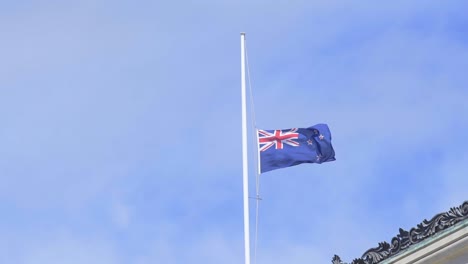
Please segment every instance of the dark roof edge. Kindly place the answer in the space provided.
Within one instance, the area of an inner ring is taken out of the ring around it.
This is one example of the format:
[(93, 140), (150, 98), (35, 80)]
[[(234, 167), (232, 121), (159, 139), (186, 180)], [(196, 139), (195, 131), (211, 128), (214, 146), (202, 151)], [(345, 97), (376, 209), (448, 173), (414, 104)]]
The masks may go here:
[[(468, 219), (468, 201), (464, 201), (461, 206), (450, 208), (449, 211), (435, 215), (431, 220), (427, 221), (426, 219), (415, 227), (411, 228), (410, 231), (406, 231), (400, 228), (397, 236), (393, 237), (390, 244), (386, 242), (380, 242), (376, 248), (371, 248), (364, 253), (361, 258), (354, 259), (350, 264), (376, 264), (382, 261), (398, 254), (402, 251), (430, 237), (439, 232), (455, 225), (458, 223)], [(337, 254), (332, 259), (332, 264), (348, 264), (343, 262)]]

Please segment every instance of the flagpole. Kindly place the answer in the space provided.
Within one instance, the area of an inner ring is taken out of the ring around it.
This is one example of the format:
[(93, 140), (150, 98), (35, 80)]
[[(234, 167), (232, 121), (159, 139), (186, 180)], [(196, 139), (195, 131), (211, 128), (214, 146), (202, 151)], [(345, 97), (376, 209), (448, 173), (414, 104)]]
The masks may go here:
[(250, 264), (250, 241), (249, 218), (249, 205), (248, 190), (249, 192), (248, 183), (248, 167), (247, 144), (247, 121), (246, 104), (245, 63), (245, 33), (241, 31), (241, 84), (242, 106), (242, 143), (243, 165), (243, 194), (244, 216), (244, 235), (245, 257), (245, 264)]

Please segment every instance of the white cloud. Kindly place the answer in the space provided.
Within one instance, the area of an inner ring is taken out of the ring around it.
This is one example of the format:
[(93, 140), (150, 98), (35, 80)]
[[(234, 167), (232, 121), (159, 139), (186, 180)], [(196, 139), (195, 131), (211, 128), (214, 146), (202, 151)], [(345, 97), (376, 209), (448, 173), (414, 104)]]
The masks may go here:
[(56, 230), (48, 230), (48, 232), (41, 231), (36, 233), (32, 236), (27, 237), (23, 232), (19, 232), (14, 236), (12, 236), (9, 242), (15, 245), (7, 255), (2, 254), (0, 257), (5, 263), (10, 262), (25, 264), (50, 263), (50, 264), (67, 263), (73, 264), (76, 263), (88, 263), (92, 264), (96, 263), (113, 264), (123, 263), (119, 257), (117, 252), (114, 247), (112, 242), (103, 239), (97, 236), (86, 237), (68, 232), (56, 232)]

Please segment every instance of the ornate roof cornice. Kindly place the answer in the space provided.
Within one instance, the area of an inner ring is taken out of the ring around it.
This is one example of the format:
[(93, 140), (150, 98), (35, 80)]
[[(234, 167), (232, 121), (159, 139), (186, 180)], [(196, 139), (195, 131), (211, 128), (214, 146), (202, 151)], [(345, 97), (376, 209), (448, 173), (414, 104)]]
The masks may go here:
[[(468, 200), (458, 207), (452, 207), (449, 211), (435, 215), (431, 220), (427, 221), (426, 219), (415, 227), (411, 228), (409, 232), (399, 228), (399, 234), (392, 239), (390, 244), (386, 242), (382, 242), (378, 244), (378, 247), (369, 249), (363, 254), (361, 258), (354, 259), (350, 264), (376, 264), (395, 255), (435, 234), (452, 226), (464, 220), (468, 219)], [(332, 264), (348, 264), (341, 261), (339, 256), (335, 255), (332, 260)]]

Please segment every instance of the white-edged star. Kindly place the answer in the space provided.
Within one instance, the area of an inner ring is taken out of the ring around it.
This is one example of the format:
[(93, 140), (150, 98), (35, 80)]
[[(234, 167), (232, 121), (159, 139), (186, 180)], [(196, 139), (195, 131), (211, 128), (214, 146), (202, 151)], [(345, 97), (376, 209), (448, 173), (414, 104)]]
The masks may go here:
[(313, 141), (310, 139), (307, 141), (308, 145), (313, 145)]
[(325, 139), (324, 138), (324, 137), (321, 133), (319, 136), (320, 141), (321, 140)]

